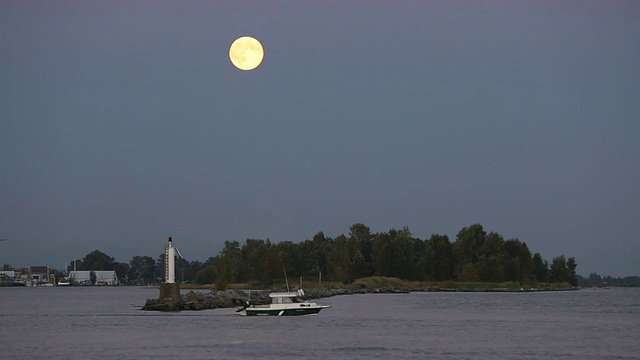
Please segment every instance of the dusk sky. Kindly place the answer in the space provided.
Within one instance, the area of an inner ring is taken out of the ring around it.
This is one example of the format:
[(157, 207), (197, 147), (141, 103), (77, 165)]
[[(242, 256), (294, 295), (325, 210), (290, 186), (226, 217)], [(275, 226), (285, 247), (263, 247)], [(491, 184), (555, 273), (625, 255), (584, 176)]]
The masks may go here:
[[(560, 254), (576, 257), (578, 275), (640, 276), (640, 1), (125, 1), (1, 1), (0, 6), (0, 239), (0, 262), (18, 266), (46, 265), (57, 268), (96, 249), (127, 263), (134, 255), (159, 256), (169, 235), (187, 260), (204, 260), (219, 253), (225, 240), (265, 239), (300, 242), (320, 231), (331, 237), (347, 234), (352, 223), (365, 223), (375, 232), (408, 226), (414, 236), (425, 240), (434, 233), (448, 235), (453, 242), (460, 228), (477, 223), (508, 238), (518, 238), (549, 261)], [(232, 41), (245, 34), (259, 39), (266, 55), (258, 69), (243, 72), (232, 65), (227, 54)]]

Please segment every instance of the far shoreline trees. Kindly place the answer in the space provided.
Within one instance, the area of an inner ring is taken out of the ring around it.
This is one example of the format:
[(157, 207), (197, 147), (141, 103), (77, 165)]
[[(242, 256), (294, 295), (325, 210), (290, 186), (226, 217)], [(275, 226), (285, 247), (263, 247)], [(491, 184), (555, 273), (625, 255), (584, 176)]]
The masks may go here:
[[(433, 234), (425, 240), (414, 237), (407, 226), (399, 230), (393, 228), (386, 232), (372, 233), (369, 227), (359, 222), (351, 226), (347, 235), (339, 235), (335, 239), (328, 237), (321, 231), (309, 239), (296, 243), (289, 241), (274, 243), (267, 239), (248, 239), (242, 244), (235, 240), (225, 242), (221, 251), (203, 262), (176, 259), (176, 281), (203, 284), (215, 284), (217, 288), (223, 288), (232, 283), (245, 283), (266, 286), (283, 281), (283, 267), (291, 278), (337, 281), (347, 284), (364, 277), (375, 276), (393, 277), (411, 281), (432, 281), (545, 283), (569, 283), (574, 286), (578, 285), (576, 272), (577, 264), (573, 257), (557, 256), (549, 263), (538, 253), (531, 253), (526, 243), (516, 238), (507, 239), (495, 232), (486, 232), (480, 224), (474, 224), (461, 229), (452, 243), (447, 235)], [(76, 262), (76, 270), (114, 270), (122, 283), (133, 285), (142, 285), (162, 282), (164, 274), (164, 255), (160, 255), (157, 260), (147, 256), (134, 256), (129, 263), (120, 263), (106, 254), (96, 250)], [(73, 270), (73, 263), (66, 269)]]

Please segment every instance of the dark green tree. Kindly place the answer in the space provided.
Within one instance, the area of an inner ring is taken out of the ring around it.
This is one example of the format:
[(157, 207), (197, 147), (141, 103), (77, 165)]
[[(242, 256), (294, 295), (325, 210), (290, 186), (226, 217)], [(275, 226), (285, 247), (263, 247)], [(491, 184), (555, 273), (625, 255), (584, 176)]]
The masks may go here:
[(161, 281), (166, 281), (165, 276), (165, 255), (166, 254), (162, 253), (158, 255), (158, 257), (155, 262), (155, 272), (154, 277), (157, 279), (161, 279)]
[[(102, 252), (98, 250), (94, 250), (85, 256), (82, 260), (77, 262), (77, 270), (114, 270), (115, 266), (115, 259)], [(73, 269), (73, 267), (70, 268)]]
[(148, 256), (134, 256), (130, 262), (130, 266), (129, 270), (128, 275), (129, 280), (136, 284), (152, 284), (158, 281), (155, 276), (156, 271), (155, 268), (155, 260)]
[(175, 269), (176, 273), (175, 275), (176, 281), (179, 281), (181, 283), (190, 283), (193, 279), (191, 275), (190, 266), (190, 262), (185, 259), (181, 257), (177, 257), (175, 261)]
[[(271, 243), (269, 239), (265, 240), (248, 239), (241, 249), (242, 262), (241, 267), (244, 271), (246, 281), (252, 282), (257, 281), (263, 286), (271, 286), (274, 281), (281, 282), (284, 278), (283, 270), (284, 264), (280, 248)], [(293, 259), (296, 255), (289, 256), (291, 262), (295, 262)], [(291, 273), (291, 269), (287, 272)], [(289, 245), (285, 245), (287, 248)]]
[(114, 270), (119, 281), (122, 284), (128, 283), (128, 279), (127, 277), (130, 267), (130, 265), (126, 263), (122, 263), (116, 262), (114, 265)]
[(417, 267), (418, 261), (418, 254), (423, 253), (422, 242), (412, 237), (412, 235), (408, 227), (405, 226), (402, 230), (397, 230), (393, 229), (389, 230), (389, 235), (391, 239), (391, 245), (394, 256), (389, 259), (391, 263), (392, 270), (391, 275), (392, 276), (408, 280), (418, 280), (419, 274)]
[(315, 278), (318, 276), (318, 272), (316, 268), (316, 264), (313, 256), (314, 246), (312, 240), (306, 240), (298, 244), (299, 268), (299, 275), (305, 277)]
[(90, 282), (93, 287), (96, 284), (97, 278), (95, 271), (91, 270), (90, 273)]
[(311, 242), (312, 242), (312, 258), (314, 263), (313, 268), (313, 272), (317, 274), (319, 273), (327, 275), (328, 271), (327, 267), (328, 259), (329, 255), (332, 249), (332, 245), (333, 241), (330, 237), (326, 237), (323, 232), (319, 231), (313, 238)]
[[(461, 274), (466, 264), (470, 264), (473, 265), (478, 263), (479, 259), (479, 249), (482, 247), (486, 233), (480, 224), (476, 224), (462, 228), (457, 234), (455, 243), (453, 245), (453, 253), (455, 261), (456, 274)], [(475, 269), (472, 273), (478, 273)], [(467, 271), (468, 273), (471, 268), (468, 268)]]
[(217, 281), (221, 283), (223, 282), (227, 284), (239, 281), (238, 280), (241, 269), (242, 253), (239, 242), (234, 240), (235, 241), (225, 241), (224, 247), (220, 254), (220, 267)]
[(245, 281), (252, 281), (261, 280), (263, 262), (266, 256), (268, 246), (267, 241), (260, 239), (247, 239), (241, 248), (243, 262), (242, 271)]
[(564, 282), (568, 280), (568, 271), (565, 257), (566, 256), (563, 255), (553, 258), (551, 265), (550, 274), (550, 282)]
[(295, 277), (301, 276), (302, 271), (301, 266), (299, 250), (298, 245), (290, 241), (284, 241), (277, 244), (276, 246), (281, 256), (284, 268), (286, 269), (288, 276)]
[(204, 264), (197, 260), (195, 260), (189, 263), (189, 270), (188, 270), (190, 275), (191, 281), (196, 282), (196, 277), (197, 273), (205, 267)]
[(480, 266), (476, 263), (466, 263), (463, 267), (461, 271), (457, 275), (457, 280), (467, 282), (477, 282), (481, 281), (480, 278)]
[(278, 248), (274, 244), (270, 243), (267, 248), (266, 255), (261, 265), (262, 270), (263, 274), (263, 283), (267, 284), (272, 283), (283, 283), (284, 277), (284, 265), (281, 254)]
[(364, 256), (361, 251), (357, 251), (353, 257), (350, 264), (351, 275), (349, 276), (353, 279), (356, 279), (370, 276), (370, 265), (366, 261)]
[(454, 271), (452, 249), (452, 245), (447, 235), (432, 234), (430, 238), (425, 243), (425, 252), (423, 270), (426, 279), (431, 280), (440, 281), (449, 280), (453, 278)]
[(524, 281), (533, 278), (533, 273), (532, 256), (525, 242), (521, 242), (517, 239), (511, 239), (506, 241), (505, 242), (505, 247), (507, 260), (505, 264), (505, 274), (506, 280), (513, 281)]
[[(355, 255), (359, 251), (364, 260), (365, 267), (362, 268), (361, 271), (357, 277), (365, 277), (373, 275), (375, 270), (373, 255), (373, 240), (374, 236), (371, 232), (369, 227), (360, 223), (356, 223), (349, 227), (350, 232), (348, 237), (349, 247), (349, 254), (352, 262), (356, 262)], [(360, 259), (356, 260), (360, 262)]]
[(216, 282), (218, 273), (217, 266), (215, 265), (208, 265), (198, 271), (195, 277), (195, 283), (205, 285), (208, 284), (213, 284)]
[(590, 273), (589, 277), (588, 278), (588, 282), (590, 286), (598, 286), (598, 287), (602, 285), (602, 277), (596, 273)]
[(565, 280), (574, 286), (578, 285), (576, 269), (577, 268), (577, 264), (574, 258), (570, 257), (568, 259), (566, 264), (567, 268), (567, 277)]
[(328, 257), (328, 274), (331, 279), (339, 281), (346, 281), (354, 279), (349, 279), (349, 275), (351, 272), (350, 265), (351, 261), (349, 256), (348, 241), (344, 235), (339, 235), (334, 241), (331, 252)]
[(543, 261), (542, 257), (539, 253), (535, 253), (532, 258), (532, 264), (534, 277), (536, 281), (541, 282), (548, 282), (549, 272), (548, 264), (544, 261)]
[(503, 282), (505, 279), (505, 274), (504, 263), (506, 255), (505, 246), (505, 242), (502, 236), (494, 232), (491, 232), (486, 235), (482, 245), (478, 250), (479, 254), (478, 269), (479, 280), (487, 282)]
[(376, 234), (373, 240), (373, 253), (375, 269), (375, 275), (380, 276), (385, 276), (389, 277), (393, 276), (393, 263), (392, 261), (395, 256), (393, 252), (393, 247), (391, 241), (391, 236), (387, 233), (383, 232)]

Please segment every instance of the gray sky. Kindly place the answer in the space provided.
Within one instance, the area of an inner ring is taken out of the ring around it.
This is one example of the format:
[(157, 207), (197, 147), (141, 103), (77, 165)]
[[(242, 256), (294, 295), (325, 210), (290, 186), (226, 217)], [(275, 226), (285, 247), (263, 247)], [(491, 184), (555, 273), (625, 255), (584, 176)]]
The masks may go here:
[[(64, 262), (98, 249), (126, 263), (135, 255), (158, 256), (170, 235), (188, 260), (203, 260), (217, 254), (225, 240), (261, 239), (302, 241), (321, 231), (332, 237), (347, 232), (350, 225), (361, 221), (377, 232), (407, 226), (422, 240), (437, 232), (453, 239), (460, 228), (479, 222), (486, 230), (518, 238), (548, 259), (561, 254), (577, 258), (579, 274), (640, 275), (640, 118), (640, 2), (634, 1), (425, 1), (252, 1), (101, 1), (3, 1), (0, 5), (0, 239), (0, 263), (62, 267)], [(234, 69), (227, 56), (232, 41), (244, 35), (256, 36), (265, 48), (265, 59), (257, 70), (246, 72)]]

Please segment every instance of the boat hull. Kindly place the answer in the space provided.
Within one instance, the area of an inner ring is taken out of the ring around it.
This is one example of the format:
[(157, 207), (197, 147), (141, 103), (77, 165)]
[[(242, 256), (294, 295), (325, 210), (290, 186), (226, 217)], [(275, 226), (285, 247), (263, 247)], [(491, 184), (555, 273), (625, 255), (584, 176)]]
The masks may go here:
[(252, 309), (250, 308), (245, 309), (246, 316), (294, 316), (313, 315), (318, 313), (325, 307), (305, 307), (303, 308), (277, 309), (273, 309), (263, 308), (265, 309), (257, 308)]

